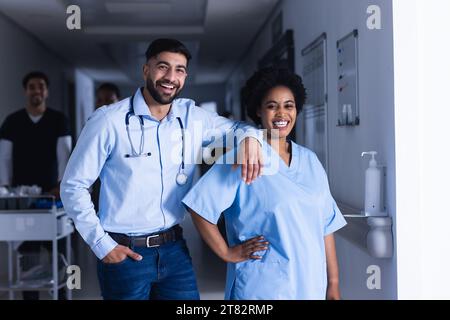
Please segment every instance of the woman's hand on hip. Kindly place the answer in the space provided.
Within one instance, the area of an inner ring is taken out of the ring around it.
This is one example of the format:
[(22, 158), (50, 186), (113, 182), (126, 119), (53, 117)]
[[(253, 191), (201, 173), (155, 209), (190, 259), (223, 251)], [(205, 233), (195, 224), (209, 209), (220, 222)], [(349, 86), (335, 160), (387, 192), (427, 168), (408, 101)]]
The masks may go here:
[(250, 239), (236, 246), (229, 248), (224, 260), (227, 262), (237, 263), (251, 259), (257, 260), (262, 258), (262, 257), (253, 253), (266, 250), (268, 249), (269, 242), (265, 241), (263, 236), (259, 236)]

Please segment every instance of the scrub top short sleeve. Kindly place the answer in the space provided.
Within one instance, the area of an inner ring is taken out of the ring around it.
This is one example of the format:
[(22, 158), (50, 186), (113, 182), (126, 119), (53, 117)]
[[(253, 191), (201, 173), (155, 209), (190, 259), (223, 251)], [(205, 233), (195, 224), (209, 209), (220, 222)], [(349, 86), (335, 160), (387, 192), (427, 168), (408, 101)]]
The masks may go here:
[(322, 179), (322, 183), (324, 190), (324, 196), (325, 202), (323, 207), (324, 227), (324, 234), (325, 236), (335, 232), (343, 227), (347, 224), (331, 193), (329, 186), (327, 174), (320, 161), (314, 153), (314, 158), (315, 166), (321, 173)]
[(232, 169), (232, 166), (227, 164), (220, 164), (219, 160), (196, 184), (182, 200), (183, 204), (211, 223), (216, 224), (221, 214), (233, 204), (241, 181), (240, 176), (241, 170), (240, 168)]
[(332, 197), (330, 192), (328, 198), (326, 201), (324, 215), (325, 219), (324, 224), (325, 228), (324, 229), (324, 234), (325, 236), (335, 232), (345, 226), (347, 223), (344, 218), (335, 201)]

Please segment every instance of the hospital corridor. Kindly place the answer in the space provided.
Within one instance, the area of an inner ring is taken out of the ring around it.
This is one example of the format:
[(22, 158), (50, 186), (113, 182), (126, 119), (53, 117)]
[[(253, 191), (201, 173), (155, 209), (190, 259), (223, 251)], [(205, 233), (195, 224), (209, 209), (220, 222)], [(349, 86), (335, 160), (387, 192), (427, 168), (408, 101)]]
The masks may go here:
[(344, 300), (450, 300), (448, 268), (450, 261), (450, 212), (448, 204), (450, 173), (448, 82), (450, 47), (448, 41), (450, 1), (443, 0), (0, 0), (0, 233), (0, 300)]

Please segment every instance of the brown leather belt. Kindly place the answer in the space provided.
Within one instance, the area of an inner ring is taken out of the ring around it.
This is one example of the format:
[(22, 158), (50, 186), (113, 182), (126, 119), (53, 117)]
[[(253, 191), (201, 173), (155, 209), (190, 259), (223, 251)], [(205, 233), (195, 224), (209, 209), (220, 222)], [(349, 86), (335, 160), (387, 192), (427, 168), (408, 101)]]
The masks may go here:
[(128, 236), (124, 234), (116, 233), (108, 233), (118, 244), (129, 247), (145, 247), (149, 248), (158, 247), (162, 245), (182, 239), (182, 228), (178, 224), (168, 229), (159, 232), (141, 236)]

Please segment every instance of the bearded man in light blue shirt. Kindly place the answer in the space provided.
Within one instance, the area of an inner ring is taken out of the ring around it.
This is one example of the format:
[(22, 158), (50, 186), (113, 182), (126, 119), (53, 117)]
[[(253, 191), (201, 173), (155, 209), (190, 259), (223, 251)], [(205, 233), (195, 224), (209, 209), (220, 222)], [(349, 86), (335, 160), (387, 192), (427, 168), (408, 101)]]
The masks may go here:
[[(185, 213), (181, 200), (191, 187), (196, 163), (201, 156), (203, 147), (219, 136), (224, 136), (231, 132), (241, 133), (236, 136), (239, 146), (243, 180), (249, 184), (260, 175), (262, 166), (261, 141), (256, 130), (251, 127), (237, 123), (195, 106), (195, 102), (189, 99), (176, 99), (184, 85), (191, 56), (187, 48), (179, 41), (172, 39), (158, 39), (151, 43), (146, 53), (146, 63), (143, 67), (144, 87), (137, 90), (133, 96), (111, 105), (99, 108), (85, 125), (70, 159), (61, 186), (61, 197), (66, 211), (73, 220), (78, 231), (99, 259), (98, 264), (98, 275), (103, 299), (200, 299), (190, 257), (179, 223), (184, 219)], [(89, 192), (91, 186), (99, 176), (101, 181), (98, 216), (95, 211)]]

